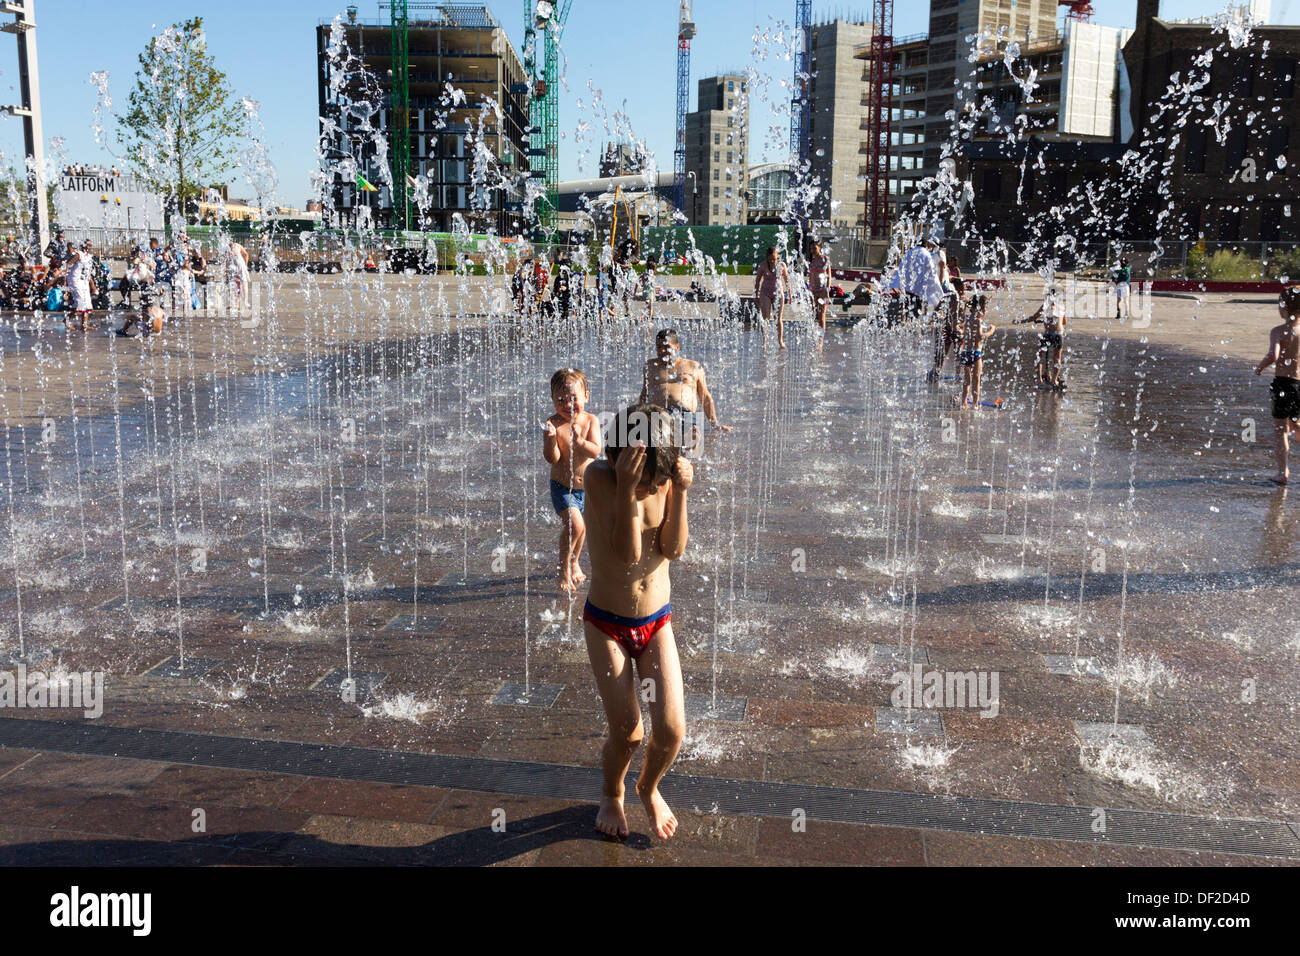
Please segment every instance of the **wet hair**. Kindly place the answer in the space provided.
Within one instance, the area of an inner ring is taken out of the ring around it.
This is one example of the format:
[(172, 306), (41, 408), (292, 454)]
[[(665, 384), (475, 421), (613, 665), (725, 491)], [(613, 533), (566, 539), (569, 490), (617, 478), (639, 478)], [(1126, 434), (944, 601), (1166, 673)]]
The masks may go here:
[(774, 255), (777, 251), (775, 245), (767, 248), (765, 255), (770, 256)]
[(589, 393), (589, 386), (585, 374), (577, 368), (566, 367), (558, 370), (553, 374), (550, 380), (550, 390), (553, 397), (560, 394), (571, 384), (576, 383), (580, 385), (583, 391)]
[(655, 340), (657, 345), (666, 342), (670, 342), (674, 345), (680, 347), (680, 339), (678, 334), (675, 329), (669, 328), (665, 328), (658, 332)]
[(680, 451), (673, 417), (665, 408), (651, 403), (630, 406), (618, 414), (605, 433), (605, 452), (610, 463), (614, 464), (622, 451), (636, 442), (642, 443), (647, 451), (640, 482), (658, 485), (672, 477)]
[(985, 312), (987, 307), (987, 296), (983, 294), (974, 294), (969, 300), (968, 307), (972, 314), (981, 314)]
[(1300, 285), (1291, 285), (1283, 290), (1279, 297), (1279, 303), (1290, 317), (1300, 316)]

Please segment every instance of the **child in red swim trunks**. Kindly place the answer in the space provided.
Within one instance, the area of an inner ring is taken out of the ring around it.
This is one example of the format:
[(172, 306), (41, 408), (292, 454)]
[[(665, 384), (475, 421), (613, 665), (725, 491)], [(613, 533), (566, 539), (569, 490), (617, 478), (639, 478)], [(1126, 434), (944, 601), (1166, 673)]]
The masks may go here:
[[(644, 736), (637, 693), (638, 686), (647, 687), (652, 730), (637, 790), (656, 835), (665, 840), (674, 834), (678, 822), (657, 789), (676, 756), (684, 735), (684, 698), (680, 664), (671, 624), (669, 562), (682, 556), (688, 540), (687, 491), (694, 477), (691, 463), (678, 452), (672, 415), (660, 406), (644, 404), (630, 407), (618, 416), (606, 436), (606, 458), (592, 463), (586, 473), (588, 546), (592, 568), (589, 596), (583, 615), (588, 653), (609, 724), (609, 735), (602, 752), (603, 786), (596, 828), (609, 836), (626, 837), (629, 831), (623, 805), (624, 781), (633, 754)], [(641, 681), (634, 681), (633, 664)]]

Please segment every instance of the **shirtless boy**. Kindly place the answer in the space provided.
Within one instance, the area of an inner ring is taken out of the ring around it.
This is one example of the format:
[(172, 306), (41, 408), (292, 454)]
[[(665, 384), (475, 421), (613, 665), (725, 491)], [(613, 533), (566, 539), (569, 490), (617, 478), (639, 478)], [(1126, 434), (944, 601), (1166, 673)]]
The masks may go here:
[(561, 522), (559, 553), (557, 564), (559, 588), (570, 593), (587, 579), (580, 569), (579, 560), (585, 538), (584, 511), (584, 475), (590, 462), (599, 456), (601, 451), (599, 423), (595, 416), (584, 410), (589, 394), (586, 376), (578, 369), (566, 368), (555, 372), (550, 383), (552, 399), (557, 412), (544, 423), (543, 457), (550, 465), (550, 493), (553, 506)]
[(606, 459), (594, 463), (587, 472), (592, 579), (583, 617), (588, 654), (607, 718), (610, 733), (602, 752), (603, 784), (596, 826), (601, 833), (622, 839), (630, 833), (624, 809), (624, 781), (634, 753), (644, 737), (637, 688), (645, 687), (652, 729), (636, 791), (657, 837), (671, 838), (679, 823), (657, 788), (679, 751), (685, 728), (684, 697), (679, 658), (671, 623), (669, 562), (681, 557), (688, 541), (687, 492), (694, 476), (690, 462), (677, 451), (671, 416), (661, 407), (645, 404), (629, 407), (617, 417), (607, 438)]
[(1063, 337), (1067, 324), (1065, 298), (1053, 287), (1049, 287), (1044, 303), (1032, 315), (1015, 321), (1014, 324), (1042, 323), (1045, 329), (1040, 335), (1035, 370), (1036, 384), (1046, 384), (1057, 390), (1065, 390), (1059, 379), (1062, 371)]
[(643, 372), (643, 385), (640, 398), (641, 403), (660, 405), (669, 410), (677, 418), (682, 429), (683, 444), (692, 449), (698, 448), (698, 436), (687, 444), (685, 435), (686, 422), (696, 419), (701, 408), (712, 425), (722, 431), (729, 432), (732, 428), (719, 422), (713, 398), (706, 382), (704, 371), (700, 363), (680, 357), (681, 347), (679, 336), (674, 329), (665, 329), (656, 334), (656, 357), (646, 361)]
[(1280, 486), (1287, 485), (1289, 476), (1288, 461), (1290, 436), (1293, 432), (1300, 436), (1300, 378), (1297, 373), (1300, 360), (1300, 284), (1285, 289), (1279, 297), (1278, 307), (1282, 323), (1270, 330), (1269, 352), (1255, 370), (1257, 376), (1270, 366), (1274, 367), (1275, 376), (1270, 385), (1273, 405), (1272, 410), (1275, 428), (1275, 450), (1278, 473), (1269, 480)]

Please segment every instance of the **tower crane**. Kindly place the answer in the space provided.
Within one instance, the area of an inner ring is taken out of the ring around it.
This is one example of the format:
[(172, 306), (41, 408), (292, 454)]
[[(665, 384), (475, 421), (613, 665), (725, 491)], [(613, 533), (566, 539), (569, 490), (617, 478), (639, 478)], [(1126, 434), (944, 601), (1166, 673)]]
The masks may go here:
[(889, 229), (888, 193), (893, 60), (893, 0), (874, 0), (873, 20), (874, 26), (870, 47), (869, 94), (870, 102), (867, 113), (867, 168), (864, 226), (867, 239), (888, 239)]
[(674, 196), (677, 207), (688, 220), (685, 203), (685, 173), (686, 115), (689, 110), (690, 54), (691, 39), (696, 35), (696, 27), (692, 17), (692, 0), (680, 0), (677, 46), (677, 91), (676, 114), (676, 138), (674, 154)]
[[(559, 44), (573, 0), (562, 0), (557, 4), (548, 0), (525, 0), (524, 69), (530, 85), (530, 116), (528, 134), (529, 145), (528, 149), (530, 177), (544, 182), (544, 196), (534, 207), (539, 227), (544, 236), (553, 232), (558, 201), (559, 89)], [(542, 48), (540, 58), (538, 52), (539, 42)]]

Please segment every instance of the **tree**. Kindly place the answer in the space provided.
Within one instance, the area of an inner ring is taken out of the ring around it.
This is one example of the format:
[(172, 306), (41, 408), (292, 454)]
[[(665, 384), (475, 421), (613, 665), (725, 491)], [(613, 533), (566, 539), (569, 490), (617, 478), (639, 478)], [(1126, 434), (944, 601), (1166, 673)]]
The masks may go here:
[[(0, 169), (0, 234), (22, 236), (26, 235), (30, 210), (27, 202), (28, 190), (27, 176), (25, 170), (11, 168), (7, 170)], [(55, 183), (50, 182), (46, 188), (46, 200), (47, 212), (51, 222), (55, 221), (54, 211), (55, 207), (54, 201)]]
[(232, 93), (224, 72), (216, 69), (207, 51), (201, 16), (173, 26), (150, 40), (140, 58), (135, 87), (130, 94), (128, 112), (119, 118), (118, 140), (125, 148), (125, 156), (139, 178), (162, 195), (169, 210), (183, 210), (202, 195), (203, 187), (219, 181), (237, 165), (234, 141), (245, 134), (245, 113), (231, 104)]

